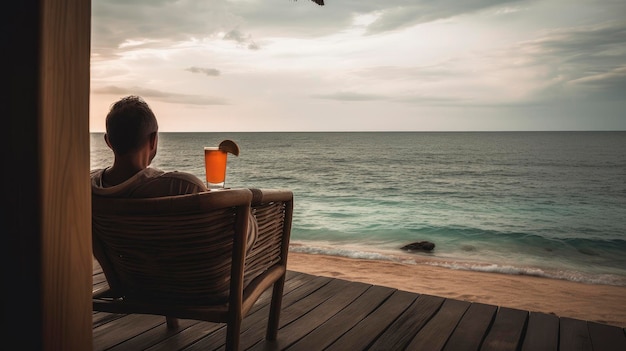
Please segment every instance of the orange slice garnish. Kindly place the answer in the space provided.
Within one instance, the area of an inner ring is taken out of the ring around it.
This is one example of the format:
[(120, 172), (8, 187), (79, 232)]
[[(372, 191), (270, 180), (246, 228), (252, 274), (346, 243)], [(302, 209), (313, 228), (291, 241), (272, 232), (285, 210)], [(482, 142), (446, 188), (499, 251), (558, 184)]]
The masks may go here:
[(234, 154), (232, 155), (238, 156), (240, 151), (239, 147), (234, 141), (230, 140), (224, 140), (219, 144), (218, 149), (228, 153)]

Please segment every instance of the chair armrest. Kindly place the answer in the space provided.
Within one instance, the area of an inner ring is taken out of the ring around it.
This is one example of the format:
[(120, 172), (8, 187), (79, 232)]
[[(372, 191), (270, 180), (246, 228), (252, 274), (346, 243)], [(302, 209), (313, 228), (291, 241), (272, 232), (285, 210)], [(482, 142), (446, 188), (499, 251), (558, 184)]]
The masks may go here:
[(286, 202), (293, 201), (293, 191), (286, 189), (265, 189), (249, 188), (253, 195), (251, 203), (252, 206), (257, 206), (264, 203), (279, 201)]

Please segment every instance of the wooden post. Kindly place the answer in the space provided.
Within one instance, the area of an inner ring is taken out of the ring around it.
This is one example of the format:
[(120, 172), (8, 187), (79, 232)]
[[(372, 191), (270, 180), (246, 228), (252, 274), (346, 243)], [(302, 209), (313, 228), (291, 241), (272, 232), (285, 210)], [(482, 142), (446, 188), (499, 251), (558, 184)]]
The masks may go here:
[(2, 229), (3, 283), (3, 342), (21, 349), (36, 350), (88, 350), (92, 349), (91, 302), (92, 273), (89, 171), (89, 79), (91, 4), (90, 0), (21, 0), (2, 13), (3, 31), (8, 39), (3, 51), (6, 59), (4, 87), (9, 89), (8, 98), (3, 107), (8, 128), (2, 141), (3, 207)]

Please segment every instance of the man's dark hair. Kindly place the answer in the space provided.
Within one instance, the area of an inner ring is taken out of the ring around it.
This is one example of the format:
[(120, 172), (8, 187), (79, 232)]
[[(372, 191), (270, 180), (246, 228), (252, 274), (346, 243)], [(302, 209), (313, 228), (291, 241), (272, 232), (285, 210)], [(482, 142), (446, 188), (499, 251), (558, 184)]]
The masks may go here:
[(158, 126), (156, 118), (153, 112), (145, 101), (141, 97), (135, 96), (127, 96), (114, 103), (106, 117), (106, 131), (109, 142), (113, 150), (118, 154), (123, 155), (136, 150), (142, 145), (152, 133), (158, 132)]

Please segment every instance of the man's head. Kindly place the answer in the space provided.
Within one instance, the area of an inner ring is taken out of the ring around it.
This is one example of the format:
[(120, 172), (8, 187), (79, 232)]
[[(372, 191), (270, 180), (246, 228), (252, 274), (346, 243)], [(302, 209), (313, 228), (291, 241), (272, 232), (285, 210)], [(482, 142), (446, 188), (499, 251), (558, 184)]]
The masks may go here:
[(113, 104), (106, 118), (106, 132), (105, 139), (116, 155), (125, 155), (139, 150), (149, 141), (153, 140), (155, 144), (154, 151), (156, 155), (156, 140), (158, 128), (156, 117), (148, 105), (141, 97), (135, 96), (127, 96)]

